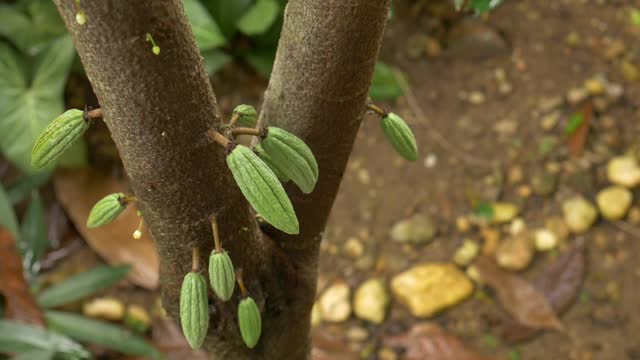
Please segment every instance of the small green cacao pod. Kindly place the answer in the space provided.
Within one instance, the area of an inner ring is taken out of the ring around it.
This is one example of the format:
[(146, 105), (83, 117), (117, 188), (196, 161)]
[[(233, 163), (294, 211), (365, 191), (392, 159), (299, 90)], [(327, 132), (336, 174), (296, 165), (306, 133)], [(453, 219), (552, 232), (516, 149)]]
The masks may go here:
[(194, 272), (190, 272), (184, 277), (181, 290), (180, 299), (180, 319), (183, 332), (191, 348), (196, 349), (201, 346), (207, 334), (209, 323), (209, 316), (206, 280), (203, 275)]
[(275, 165), (305, 193), (310, 193), (313, 189), (318, 179), (319, 169), (315, 158), (309, 147), (300, 139), (294, 135), (280, 128), (270, 126), (267, 130), (267, 135), (261, 142), (262, 147), (273, 160)]
[(215, 294), (223, 301), (228, 301), (231, 297), (233, 293), (235, 285), (235, 274), (232, 262), (226, 251), (217, 252), (215, 250), (211, 252), (209, 260), (209, 276), (212, 288)]
[(289, 181), (289, 177), (286, 176), (283, 171), (279, 169), (271, 156), (264, 150), (260, 144), (255, 147), (255, 151), (259, 158), (265, 162), (274, 173), (279, 180), (283, 183)]
[(411, 130), (402, 118), (394, 113), (390, 113), (381, 119), (381, 126), (385, 135), (390, 143), (399, 154), (407, 160), (414, 161), (417, 159), (417, 146), (415, 137)]
[(234, 108), (233, 113), (239, 115), (239, 119), (238, 119), (237, 123), (243, 126), (251, 127), (255, 127), (257, 123), (257, 115), (258, 115), (256, 110), (253, 106), (245, 104), (241, 104)]
[(257, 344), (260, 338), (262, 329), (261, 316), (257, 305), (251, 297), (247, 297), (242, 299), (238, 307), (238, 318), (241, 335), (247, 347), (252, 348)]
[(87, 228), (94, 228), (111, 223), (126, 207), (126, 195), (122, 193), (114, 193), (106, 196), (96, 203), (90, 212), (87, 222)]
[(61, 156), (75, 141), (81, 137), (91, 124), (83, 118), (83, 111), (76, 109), (72, 109), (65, 112), (53, 120), (38, 137), (32, 150), (32, 156), (31, 163), (34, 168), (42, 168)]
[(291, 202), (278, 179), (271, 169), (249, 148), (238, 144), (226, 158), (227, 164), (232, 173), (235, 180), (244, 196), (252, 206), (265, 220), (276, 228), (288, 234), (299, 234), (299, 224)]

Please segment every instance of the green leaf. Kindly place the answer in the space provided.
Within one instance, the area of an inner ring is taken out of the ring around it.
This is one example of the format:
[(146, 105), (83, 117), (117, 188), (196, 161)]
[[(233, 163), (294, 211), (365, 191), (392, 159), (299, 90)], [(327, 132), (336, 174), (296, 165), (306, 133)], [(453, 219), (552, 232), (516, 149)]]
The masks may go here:
[(476, 13), (477, 14), (482, 14), (496, 7), (501, 4), (503, 0), (471, 0), (470, 6)]
[(51, 172), (43, 172), (39, 173), (25, 176), (10, 185), (7, 189), (7, 196), (11, 204), (15, 205), (19, 203), (23, 200), (34, 190), (38, 189), (43, 185), (48, 182), (51, 177)]
[(630, 19), (631, 23), (635, 26), (640, 26), (640, 9), (636, 8), (631, 8), (630, 11)]
[(474, 210), (474, 214), (487, 220), (487, 221), (491, 221), (493, 219), (494, 215), (494, 210), (492, 204), (489, 202), (482, 202), (476, 206)]
[(55, 351), (43, 349), (34, 349), (18, 354), (11, 359), (13, 360), (50, 360), (54, 359)]
[(576, 113), (572, 115), (572, 116), (569, 120), (566, 126), (564, 131), (567, 136), (573, 135), (582, 124), (584, 121), (584, 117), (582, 113)]
[(376, 64), (370, 89), (370, 95), (372, 99), (377, 101), (386, 100), (391, 100), (401, 96), (404, 94), (400, 82), (392, 68), (380, 61), (376, 63)]
[(16, 217), (11, 203), (8, 198), (7, 194), (0, 183), (0, 226), (6, 228), (13, 236), (17, 238), (19, 234), (18, 229), (18, 225)]
[(65, 336), (36, 327), (8, 320), (0, 320), (0, 353), (22, 353), (39, 349), (53, 352), (62, 355), (61, 358), (70, 359), (88, 359), (91, 354), (79, 344)]
[(255, 35), (262, 34), (267, 31), (277, 18), (280, 12), (279, 4), (274, 0), (257, 0), (255, 4), (240, 18), (237, 24), (237, 28), (243, 33), (250, 36)]
[(201, 52), (205, 62), (205, 67), (209, 76), (213, 75), (227, 64), (232, 61), (232, 57), (220, 50), (213, 49), (207, 51)]
[(62, 22), (55, 6), (53, 2), (38, 0), (19, 1), (18, 5), (8, 5), (4, 4), (0, 5), (0, 35), (6, 37), (22, 51), (31, 55), (35, 54), (53, 40), (66, 34), (66, 30)]
[(60, 283), (54, 285), (46, 289), (37, 296), (37, 301), (40, 306), (46, 308), (50, 308), (69, 303), (85, 297), (103, 289), (107, 288), (116, 283), (126, 276), (130, 269), (129, 265), (123, 266), (98, 266), (90, 270), (71, 277)]
[(201, 52), (221, 46), (225, 44), (226, 40), (219, 27), (203, 5), (197, 0), (185, 0), (183, 1), (185, 12), (188, 18), (197, 43)]
[(39, 261), (49, 245), (49, 241), (47, 237), (44, 208), (42, 200), (38, 192), (34, 191), (32, 195), (31, 201), (28, 207), (21, 226), (21, 236), (18, 245), (23, 262), (23, 266), (27, 273), (27, 278), (31, 280), (37, 275), (39, 268)]
[(204, 3), (216, 21), (225, 37), (226, 38), (231, 40), (237, 31), (236, 25), (237, 21), (247, 10), (251, 6), (253, 2), (252, 0), (209, 0)]
[(273, 49), (257, 49), (252, 52), (247, 54), (245, 58), (248, 63), (255, 69), (257, 73), (267, 79), (270, 77), (273, 66), (275, 59), (275, 48)]
[(21, 60), (16, 55), (8, 46), (0, 43), (0, 131), (3, 135), (0, 139), (0, 149), (4, 155), (26, 173), (33, 173), (37, 171), (31, 167), (31, 149), (37, 137), (50, 121), (63, 112), (63, 92), (67, 74), (73, 57), (73, 45), (70, 38), (66, 36), (53, 42), (50, 47), (40, 53), (36, 58), (31, 85), (27, 85), (28, 81), (19, 64)]
[(155, 348), (141, 337), (130, 331), (114, 325), (100, 321), (94, 320), (75, 314), (57, 311), (46, 311), (45, 316), (46, 320), (50, 328), (74, 339), (81, 342), (96, 344), (125, 354), (145, 356), (154, 359), (162, 358), (162, 354)]

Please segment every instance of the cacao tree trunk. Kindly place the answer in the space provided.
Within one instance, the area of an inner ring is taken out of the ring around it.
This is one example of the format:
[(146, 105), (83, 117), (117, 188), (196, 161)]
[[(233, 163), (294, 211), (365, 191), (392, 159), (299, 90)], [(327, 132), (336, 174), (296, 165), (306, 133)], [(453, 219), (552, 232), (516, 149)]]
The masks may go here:
[[(319, 161), (320, 178), (314, 193), (306, 197), (289, 188), (301, 226), (301, 235), (292, 237), (270, 231), (274, 240), (262, 234), (247, 203), (242, 196), (226, 166), (224, 149), (207, 141), (206, 130), (222, 124), (213, 91), (180, 0), (82, 0), (81, 5), (89, 20), (82, 26), (75, 22), (74, 0), (54, 0), (72, 37), (86, 72), (104, 112), (104, 118), (118, 149), (143, 215), (156, 242), (160, 257), (162, 300), (169, 314), (179, 322), (179, 291), (183, 276), (190, 270), (192, 247), (200, 248), (200, 264), (207, 264), (208, 254), (214, 246), (209, 218), (212, 213), (217, 213), (223, 247), (229, 251), (235, 266), (242, 267), (247, 288), (261, 308), (263, 320), (263, 335), (256, 349), (247, 349), (240, 338), (236, 316), (239, 292), (226, 304), (210, 296), (211, 321), (205, 347), (217, 359), (307, 359), (310, 353), (309, 316), (315, 293), (318, 249), (324, 227), (360, 122), (390, 0), (293, 0), (289, 2), (273, 75), (265, 99), (262, 121), (289, 129), (302, 137), (311, 147)], [(145, 38), (148, 32), (160, 48), (160, 55), (155, 55)]]

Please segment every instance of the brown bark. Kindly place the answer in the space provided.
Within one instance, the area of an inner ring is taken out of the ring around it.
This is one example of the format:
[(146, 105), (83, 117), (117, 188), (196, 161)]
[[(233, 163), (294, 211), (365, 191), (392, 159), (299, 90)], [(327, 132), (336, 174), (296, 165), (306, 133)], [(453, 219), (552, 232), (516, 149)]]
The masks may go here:
[[(230, 253), (236, 267), (242, 267), (248, 290), (262, 308), (263, 330), (261, 341), (254, 350), (247, 349), (241, 341), (236, 323), (237, 294), (229, 303), (220, 303), (210, 296), (214, 310), (205, 346), (217, 359), (306, 359), (310, 354), (309, 315), (315, 292), (318, 245), (360, 122), (390, 0), (291, 0), (288, 6), (276, 63), (264, 106), (263, 120), (295, 132), (307, 141), (319, 160), (320, 178), (314, 194), (305, 196), (289, 188), (301, 225), (301, 236), (289, 237), (274, 232), (275, 242), (260, 235), (252, 214), (226, 167), (223, 147), (207, 141), (206, 130), (221, 124), (214, 95), (180, 2), (176, 0), (139, 0), (81, 1), (88, 20), (82, 27), (76, 23), (73, 1), (54, 0), (67, 26), (104, 112), (104, 119), (120, 152), (124, 166), (156, 242), (161, 260), (161, 282), (163, 301), (170, 315), (178, 319), (179, 290), (183, 275), (190, 270), (192, 245), (199, 245), (202, 265), (214, 245), (208, 217), (213, 212), (217, 213), (223, 245)], [(157, 57), (145, 39), (145, 33), (150, 33), (161, 50)]]

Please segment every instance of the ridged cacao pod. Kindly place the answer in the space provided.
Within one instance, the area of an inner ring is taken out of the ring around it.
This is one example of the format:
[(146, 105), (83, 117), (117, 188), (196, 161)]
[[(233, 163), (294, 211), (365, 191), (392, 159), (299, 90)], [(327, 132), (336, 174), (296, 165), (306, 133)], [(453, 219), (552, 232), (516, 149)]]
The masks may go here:
[(201, 346), (207, 334), (209, 323), (209, 318), (206, 280), (203, 275), (194, 272), (190, 272), (184, 278), (182, 285), (180, 297), (180, 319), (183, 332), (191, 348), (196, 349)]
[(235, 274), (232, 262), (227, 252), (223, 250), (217, 253), (214, 249), (211, 253), (209, 260), (209, 276), (211, 285), (214, 292), (222, 301), (228, 301), (232, 296), (235, 286)]
[(90, 212), (87, 222), (87, 228), (93, 228), (105, 225), (111, 222), (125, 209), (127, 205), (125, 201), (126, 195), (122, 193), (114, 193), (106, 196), (96, 203)]
[(391, 144), (398, 153), (407, 160), (414, 161), (417, 159), (417, 146), (415, 137), (411, 130), (402, 118), (394, 113), (390, 113), (381, 119), (381, 126), (386, 137)]
[(260, 310), (254, 300), (250, 297), (242, 299), (238, 307), (238, 317), (241, 335), (247, 347), (252, 348), (257, 344), (260, 338), (262, 327)]
[(91, 124), (83, 118), (83, 111), (76, 109), (72, 109), (65, 112), (53, 120), (49, 124), (38, 137), (32, 150), (32, 156), (31, 163), (34, 168), (42, 168), (61, 156), (75, 141), (81, 137)]

